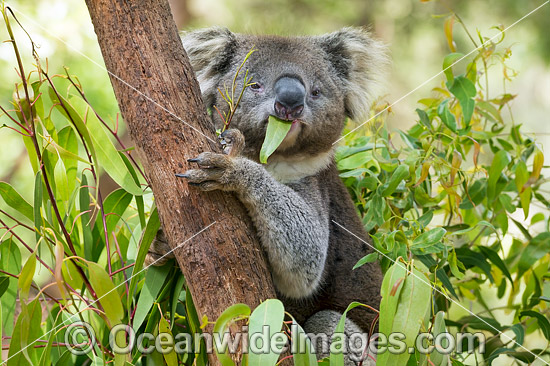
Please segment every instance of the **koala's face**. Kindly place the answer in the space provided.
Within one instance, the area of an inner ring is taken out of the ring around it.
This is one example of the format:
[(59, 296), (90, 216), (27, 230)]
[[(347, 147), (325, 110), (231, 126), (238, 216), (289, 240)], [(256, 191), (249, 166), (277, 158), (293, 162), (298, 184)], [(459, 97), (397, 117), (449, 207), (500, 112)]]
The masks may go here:
[[(230, 90), (236, 73), (247, 54), (252, 48), (256, 50), (249, 58), (237, 80), (235, 100), (242, 89), (246, 69), (254, 84), (246, 89), (231, 123), (231, 128), (237, 128), (244, 134), (246, 141), (245, 155), (257, 161), (270, 115), (292, 122), (292, 127), (275, 154), (284, 156), (311, 155), (329, 151), (340, 135), (347, 116), (355, 119), (364, 118), (370, 106), (371, 95), (377, 83), (384, 59), (382, 46), (371, 39), (366, 31), (354, 29), (346, 29), (339, 32), (317, 37), (295, 37), (257, 36), (234, 34), (224, 29), (214, 28), (187, 34), (182, 40), (199, 80), (205, 103), (210, 107), (214, 106), (225, 112), (228, 106), (217, 91)], [(218, 127), (222, 125), (218, 113), (214, 111), (213, 118)]]

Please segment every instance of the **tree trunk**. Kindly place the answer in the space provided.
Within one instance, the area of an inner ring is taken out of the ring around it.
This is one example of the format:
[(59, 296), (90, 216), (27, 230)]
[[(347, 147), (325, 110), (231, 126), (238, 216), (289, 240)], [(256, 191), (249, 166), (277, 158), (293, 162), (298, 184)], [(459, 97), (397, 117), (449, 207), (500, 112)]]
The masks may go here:
[[(200, 317), (205, 315), (213, 322), (225, 308), (236, 303), (245, 303), (254, 308), (263, 300), (276, 297), (266, 262), (245, 211), (233, 195), (217, 191), (206, 193), (188, 187), (185, 181), (174, 176), (189, 169), (187, 160), (204, 151), (219, 151), (213, 127), (204, 107), (197, 82), (178, 35), (167, 0), (85, 0), (87, 4), (119, 106), (153, 191), (163, 228), (171, 246), (184, 245), (174, 253), (186, 279)], [(210, 354), (210, 365), (219, 364), (215, 357)]]

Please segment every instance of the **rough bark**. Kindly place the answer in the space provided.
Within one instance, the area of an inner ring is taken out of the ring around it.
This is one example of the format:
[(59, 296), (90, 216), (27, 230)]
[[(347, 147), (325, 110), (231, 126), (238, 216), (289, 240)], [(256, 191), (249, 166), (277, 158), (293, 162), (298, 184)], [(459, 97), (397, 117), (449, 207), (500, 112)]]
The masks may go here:
[[(185, 181), (175, 177), (175, 173), (181, 173), (189, 168), (187, 158), (196, 157), (201, 151), (218, 151), (214, 130), (204, 108), (197, 82), (177, 33), (167, 0), (86, 0), (91, 17), (122, 115), (127, 125), (154, 194), (160, 217), (167, 239), (172, 247), (185, 243), (175, 254), (193, 297), (199, 316), (207, 315), (212, 322), (227, 307), (235, 303), (246, 303), (253, 308), (264, 299), (276, 297), (264, 257), (245, 211), (233, 195), (221, 192), (204, 193), (188, 187)], [(211, 365), (219, 364), (214, 356), (210, 356)], [(211, 223), (215, 223), (200, 234), (195, 235)]]

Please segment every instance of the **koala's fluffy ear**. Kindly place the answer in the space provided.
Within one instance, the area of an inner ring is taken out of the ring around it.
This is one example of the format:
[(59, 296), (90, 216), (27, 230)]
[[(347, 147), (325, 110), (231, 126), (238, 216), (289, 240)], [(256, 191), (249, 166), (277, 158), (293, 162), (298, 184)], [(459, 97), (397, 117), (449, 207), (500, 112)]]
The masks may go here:
[(349, 117), (356, 121), (362, 121), (367, 119), (371, 104), (381, 91), (386, 74), (386, 70), (389, 63), (386, 48), (381, 42), (372, 38), (368, 30), (361, 28), (345, 28), (339, 31), (318, 37), (321, 46), (327, 55), (328, 59), (344, 82), (346, 110)]
[(191, 65), (197, 77), (205, 105), (210, 106), (214, 103), (214, 99), (217, 92), (217, 88), (220, 79), (231, 64), (232, 59), (236, 46), (236, 36), (226, 28), (215, 27), (189, 32), (183, 32), (181, 36), (184, 48), (191, 62)]

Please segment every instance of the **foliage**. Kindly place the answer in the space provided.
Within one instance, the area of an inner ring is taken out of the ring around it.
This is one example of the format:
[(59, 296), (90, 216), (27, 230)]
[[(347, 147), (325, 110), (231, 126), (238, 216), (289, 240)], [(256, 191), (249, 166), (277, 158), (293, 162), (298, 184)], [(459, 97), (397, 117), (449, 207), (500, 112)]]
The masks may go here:
[[(485, 81), (489, 67), (501, 67), (506, 83), (512, 73), (506, 65), (511, 49), (501, 47), (504, 34), (496, 41), (478, 35), (478, 42), (471, 38), (478, 51), (470, 60), (462, 74), (454, 73), (459, 66), (453, 66), (464, 55), (451, 52), (443, 61), (445, 81), (434, 89), (431, 97), (419, 100), (418, 122), (407, 131), (388, 132), (383, 122), (385, 106), (381, 106), (366, 128), (350, 131), (345, 137), (345, 144), (338, 149), (336, 157), (343, 178), (357, 204), (365, 226), (371, 233), (376, 251), (362, 259), (357, 266), (379, 259), (384, 269), (402, 262), (429, 277), (424, 286), (432, 286), (433, 304), (411, 301), (411, 309), (397, 309), (410, 298), (410, 291), (396, 292), (396, 287), (407, 288), (402, 275), (390, 280), (387, 271), (384, 304), (391, 289), (398, 304), (381, 308), (380, 330), (389, 329), (384, 322), (394, 318), (394, 329), (404, 329), (402, 324), (395, 324), (402, 311), (417, 309), (419, 319), (431, 308), (432, 327), (436, 316), (441, 310), (447, 314), (447, 326), (458, 331), (484, 331), (488, 336), (485, 354), (481, 356), (489, 364), (502, 353), (518, 360), (532, 362), (547, 351), (523, 346), (524, 335), (541, 331), (548, 341), (548, 300), (545, 285), (549, 261), (550, 237), (548, 208), (550, 204), (541, 185), (548, 180), (541, 175), (544, 158), (540, 146), (532, 139), (521, 134), (521, 124), (506, 124), (503, 114), (515, 96), (505, 92), (489, 99)], [(495, 297), (507, 305), (498, 308), (490, 305)], [(514, 316), (503, 323), (501, 309)], [(452, 45), (452, 30), (447, 27), (446, 36)], [(455, 361), (464, 360), (472, 356), (458, 354)], [(473, 313), (464, 305), (464, 301), (474, 304)], [(429, 322), (424, 322), (423, 329), (430, 329)], [(405, 364), (409, 355), (404, 359), (394, 364)], [(515, 227), (521, 236), (511, 233)], [(544, 211), (535, 213), (540, 204)]]
[[(549, 201), (540, 186), (547, 181), (542, 175), (544, 155), (535, 141), (523, 135), (519, 124), (506, 125), (504, 114), (514, 96), (505, 92), (490, 99), (485, 80), (491, 67), (502, 67), (505, 82), (512, 73), (505, 63), (511, 52), (502, 46), (502, 38), (495, 43), (478, 35), (480, 48), (461, 74), (453, 64), (463, 57), (454, 50), (443, 61), (445, 79), (429, 98), (419, 100), (418, 122), (407, 131), (389, 132), (384, 124), (386, 105), (378, 106), (368, 126), (347, 132), (336, 156), (341, 175), (353, 196), (377, 252), (362, 259), (356, 266), (379, 259), (385, 272), (379, 327), (383, 334), (397, 330), (407, 335), (406, 346), (410, 347), (417, 332), (482, 331), (488, 336), (485, 353), (469, 354), (380, 354), (378, 364), (437, 365), (490, 362), (502, 354), (530, 364), (548, 351), (523, 347), (526, 337), (532, 333), (550, 340), (548, 313), (547, 272), (550, 241)], [(199, 318), (178, 268), (172, 264), (144, 269), (144, 256), (160, 225), (149, 188), (140, 167), (119, 137), (118, 122), (106, 122), (90, 105), (77, 78), (68, 74), (50, 76), (35, 53), (35, 70), (26, 74), (9, 21), (7, 9), (2, 10), (17, 60), (20, 79), (11, 106), (1, 109), (8, 120), (1, 133), (17, 133), (27, 150), (35, 179), (31, 203), (16, 186), (0, 181), (0, 193), (7, 207), (0, 209), (1, 238), (0, 243), (0, 320), (3, 340), (9, 340), (7, 365), (90, 364), (206, 364), (205, 344), (183, 353), (165, 352), (141, 353), (136, 347), (126, 356), (113, 355), (108, 332), (118, 324), (128, 325), (139, 335), (145, 332), (193, 336), (212, 323)], [(267, 300), (253, 311), (242, 303), (228, 308), (213, 325), (214, 332), (221, 335), (245, 320), (253, 333), (268, 324), (277, 333), (282, 328), (295, 341), (308, 342), (302, 329), (292, 320), (283, 323), (284, 309), (278, 300)], [(268, 353), (246, 355), (249, 366), (274, 364), (280, 352), (271, 349)], [(66, 339), (74, 329), (84, 329), (77, 338), (81, 348), (90, 348), (92, 352), (75, 355), (66, 350)], [(295, 365), (316, 364), (310, 352), (292, 355)], [(102, 173), (121, 186), (104, 197)], [(222, 365), (234, 364), (224, 349), (215, 348)], [(330, 365), (343, 365), (343, 357), (334, 351), (330, 358)], [(448, 44), (453, 47), (452, 24), (446, 26)], [(126, 345), (129, 339), (119, 335), (115, 339), (119, 346)], [(343, 331), (347, 310), (337, 327), (337, 333)], [(503, 311), (510, 315), (510, 321), (502, 322)], [(94, 332), (97, 344), (85, 338)], [(494, 298), (507, 305), (497, 309)], [(91, 328), (81, 328), (80, 322), (90, 323)], [(234, 101), (235, 82), (229, 100)], [(353, 302), (348, 310), (361, 305)], [(521, 236), (511, 232), (517, 227)], [(534, 212), (542, 204), (544, 211)]]
[[(118, 366), (132, 360), (134, 364), (142, 355), (134, 348), (129, 356), (113, 355), (109, 345), (108, 331), (118, 324), (129, 324), (138, 333), (147, 332), (200, 333), (200, 324), (178, 268), (173, 264), (144, 271), (145, 254), (160, 225), (150, 190), (139, 165), (132, 156), (132, 148), (125, 148), (118, 133), (118, 118), (114, 124), (102, 119), (89, 104), (78, 80), (68, 74), (50, 76), (35, 52), (35, 69), (27, 75), (9, 22), (10, 8), (3, 8), (2, 12), (18, 62), (18, 69), (21, 79), (14, 93), (11, 109), (0, 107), (11, 124), (2, 126), (5, 133), (17, 133), (26, 147), (35, 177), (33, 200), (30, 204), (8, 183), (0, 182), (0, 194), (8, 206), (0, 210), (0, 222), (3, 230), (0, 247), (0, 277), (2, 338), (9, 342), (7, 365), (88, 364), (103, 364), (113, 360)], [(86, 339), (80, 338), (80, 348), (90, 348), (92, 352), (73, 356), (65, 346), (69, 332), (78, 332), (80, 321), (91, 325)], [(102, 174), (107, 175), (121, 187), (105, 195), (100, 178)], [(204, 365), (205, 354), (184, 353), (188, 365), (200, 359)], [(169, 359), (167, 355), (154, 352), (143, 357), (149, 360)], [(117, 344), (123, 346), (127, 340), (121, 332), (116, 338)], [(97, 343), (91, 343), (91, 332), (95, 335)]]

